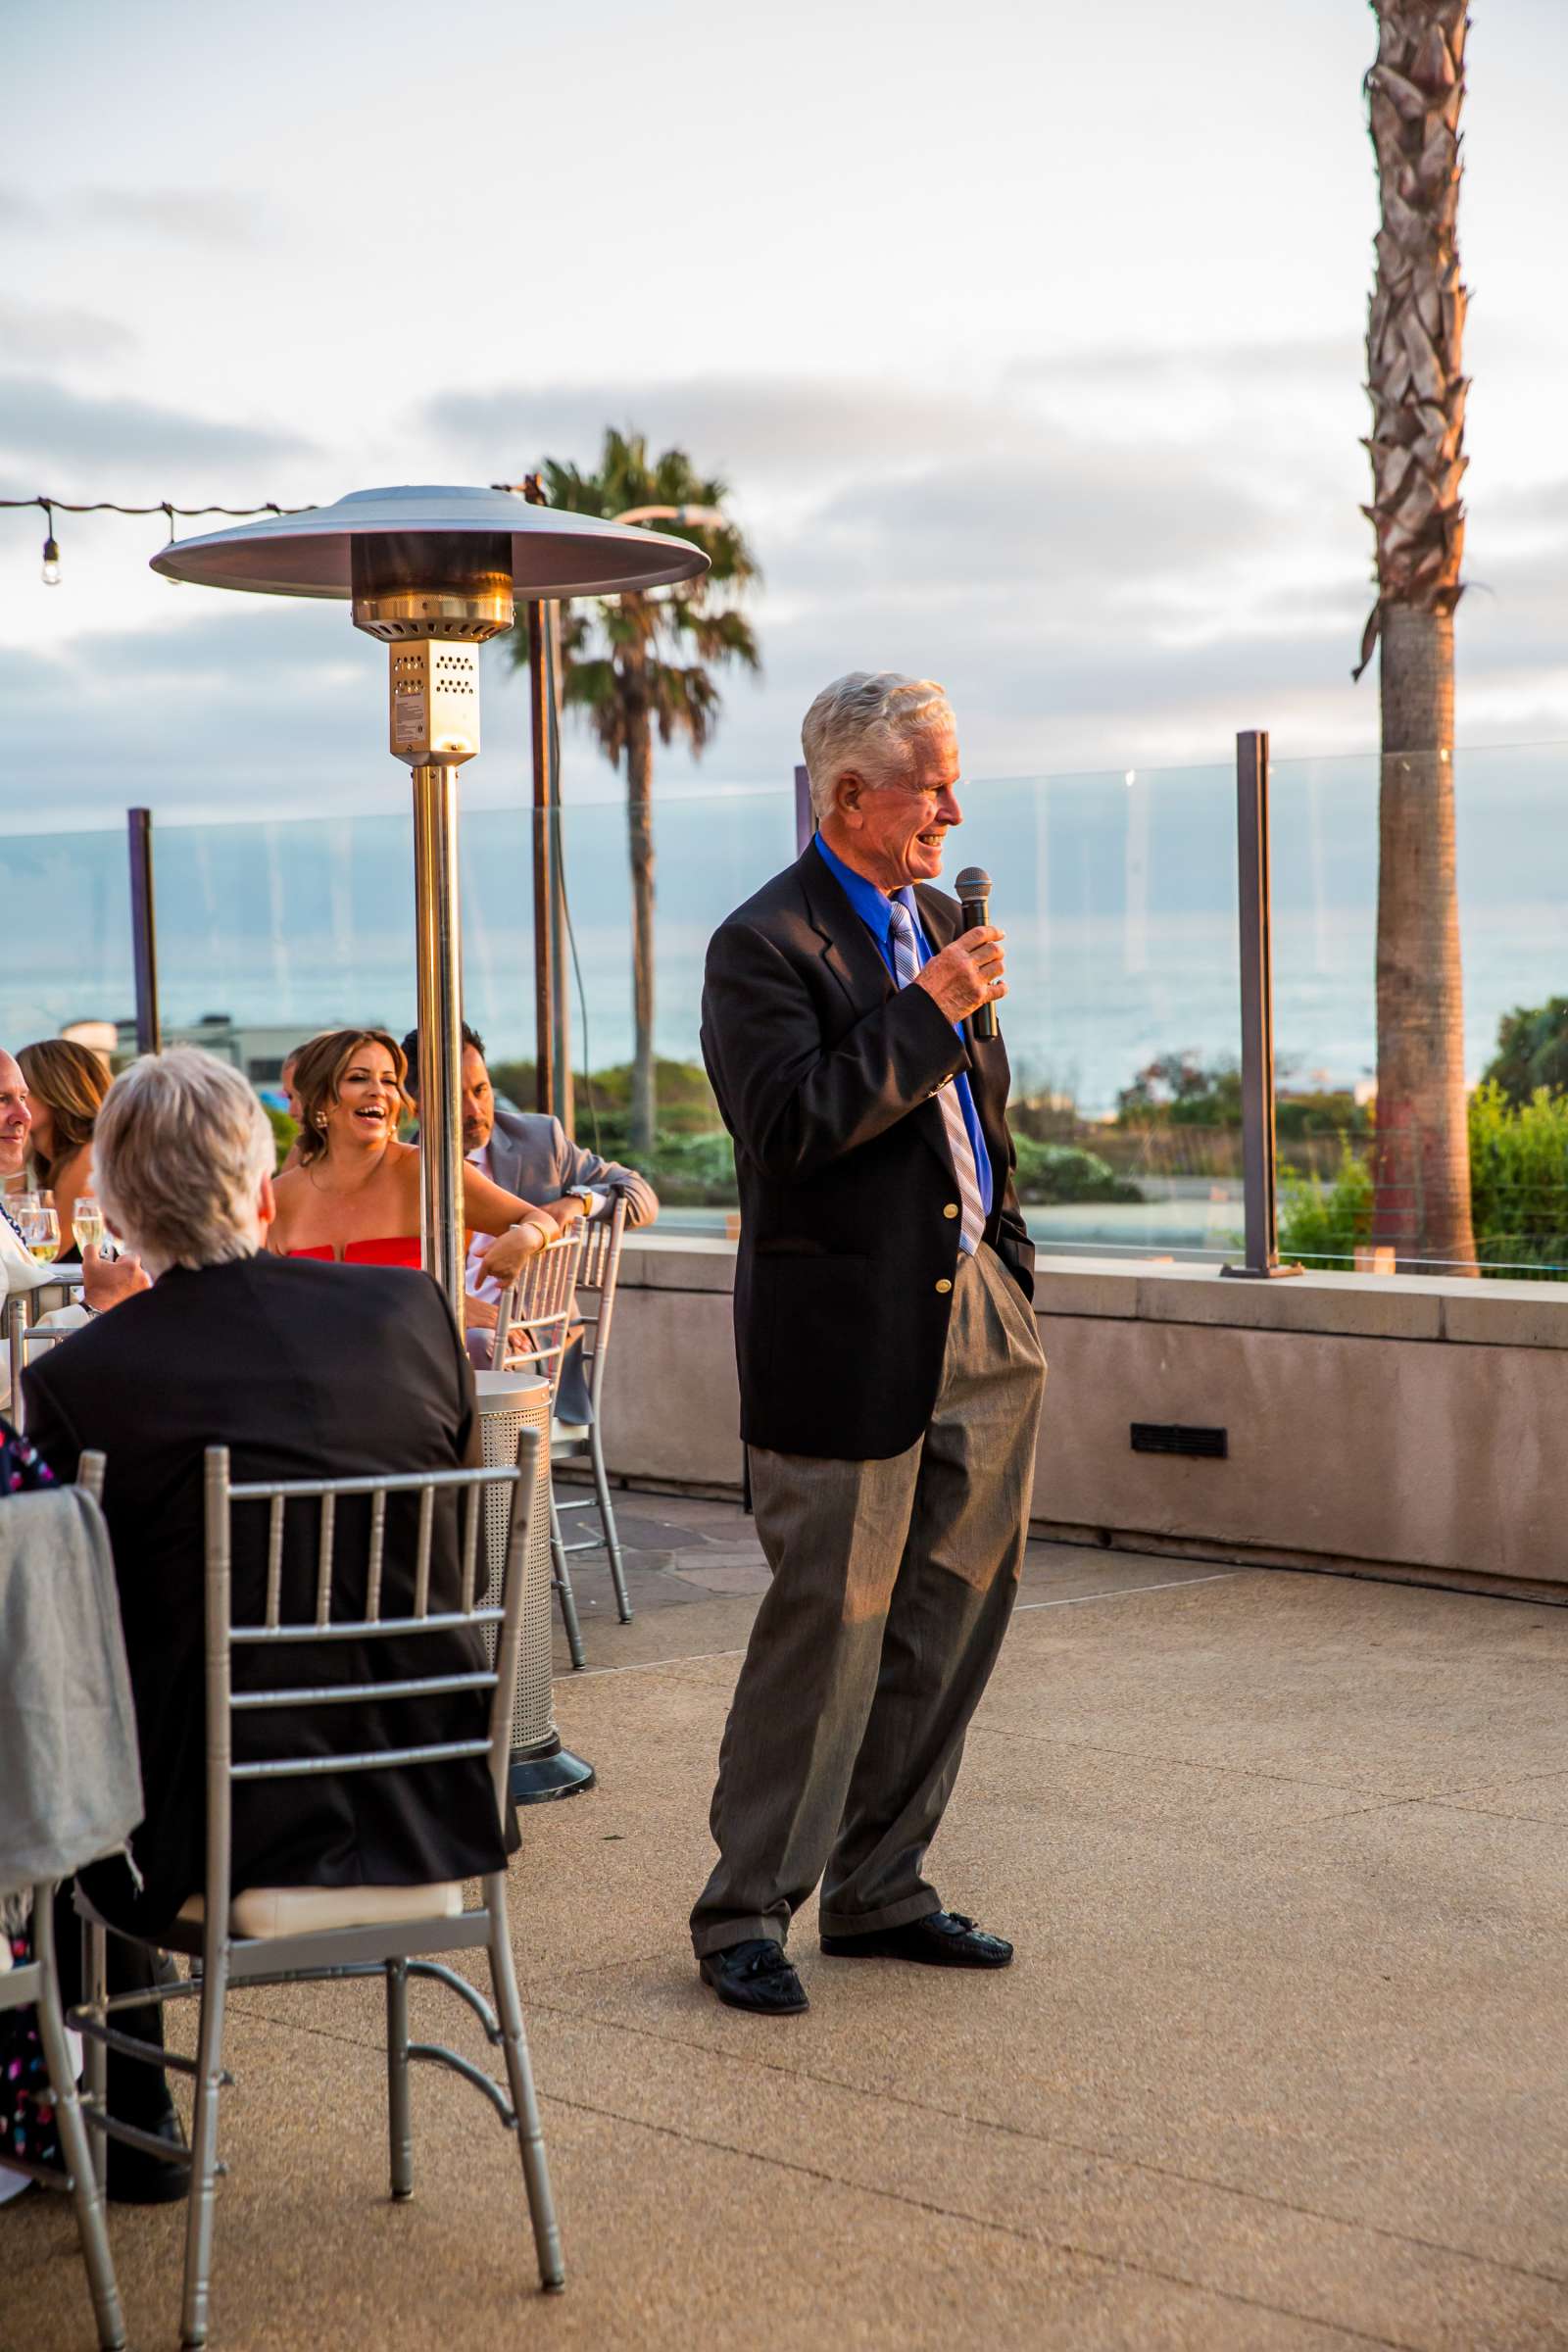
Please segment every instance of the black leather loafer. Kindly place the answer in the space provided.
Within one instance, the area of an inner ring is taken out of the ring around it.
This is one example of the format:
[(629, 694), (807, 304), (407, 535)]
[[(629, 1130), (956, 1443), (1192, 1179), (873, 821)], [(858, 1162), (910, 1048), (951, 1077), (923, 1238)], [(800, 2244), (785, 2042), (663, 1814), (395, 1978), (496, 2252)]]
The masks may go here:
[(191, 2172), (186, 2137), (177, 2113), (172, 2105), (160, 2116), (146, 2122), (135, 2118), (139, 2126), (170, 2145), (174, 2160), (164, 2160), (128, 2143), (110, 2139), (107, 2169), (107, 2196), (112, 2203), (152, 2207), (176, 2202), (189, 2194)]
[(821, 1936), (820, 1948), (825, 1955), (836, 1957), (884, 1957), (939, 1967), (997, 1970), (1009, 1964), (1013, 1957), (1013, 1944), (977, 1927), (974, 1921), (960, 1914), (939, 1910), (905, 1926), (855, 1936)]
[(809, 2004), (795, 1968), (786, 1958), (782, 1945), (774, 1939), (750, 1939), (701, 1957), (699, 1964), (701, 1977), (726, 2005), (757, 2014), (787, 2015), (806, 2011)]

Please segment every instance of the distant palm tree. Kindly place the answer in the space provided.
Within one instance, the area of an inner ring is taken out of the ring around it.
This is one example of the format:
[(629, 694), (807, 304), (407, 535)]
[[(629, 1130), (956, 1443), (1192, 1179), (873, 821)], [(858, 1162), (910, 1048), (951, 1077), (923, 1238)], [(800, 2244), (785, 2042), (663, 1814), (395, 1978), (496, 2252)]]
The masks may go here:
[(1456, 230), (1467, 0), (1371, 0), (1379, 24), (1379, 54), (1366, 81), (1382, 206), (1366, 345), (1372, 460), (1377, 599), (1363, 638), (1359, 677), (1381, 634), (1381, 766), (1377, 956), (1377, 1112), (1375, 1239), (1393, 1244), (1400, 1257), (1474, 1269), (1456, 874), (1453, 781), (1453, 612), (1462, 591), (1465, 376), (1460, 362), (1467, 294), (1460, 280)]
[[(734, 600), (760, 579), (760, 567), (742, 533), (730, 522), (700, 526), (661, 519), (655, 527), (694, 541), (711, 559), (709, 573), (685, 587), (563, 606), (561, 634), (564, 703), (584, 712), (612, 765), (625, 761), (632, 895), (633, 1065), (630, 1109), (633, 1147), (646, 1153), (653, 1146), (657, 1117), (655, 1067), (655, 858), (652, 816), (653, 733), (667, 745), (680, 738), (699, 756), (711, 737), (722, 704), (710, 668), (733, 662), (755, 671), (761, 665), (757, 638)], [(548, 505), (609, 517), (643, 507), (719, 508), (727, 493), (724, 481), (699, 475), (683, 450), (669, 449), (650, 461), (644, 437), (609, 428), (596, 471), (546, 460), (539, 472)], [(527, 631), (521, 624), (513, 632), (512, 659), (521, 667), (528, 660)]]

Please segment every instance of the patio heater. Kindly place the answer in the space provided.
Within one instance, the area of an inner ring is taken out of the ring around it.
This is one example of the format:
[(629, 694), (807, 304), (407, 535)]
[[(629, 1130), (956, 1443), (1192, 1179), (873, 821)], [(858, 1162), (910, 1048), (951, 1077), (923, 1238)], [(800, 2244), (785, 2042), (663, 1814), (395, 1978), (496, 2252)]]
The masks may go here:
[(421, 1114), (422, 1260), (462, 1313), (460, 946), (457, 842), (457, 769), (479, 751), (479, 644), (513, 625), (514, 601), (637, 592), (700, 574), (709, 562), (690, 542), (582, 514), (531, 506), (514, 493), (472, 488), (404, 487), (355, 492), (329, 507), (260, 518), (231, 529), (171, 543), (151, 563), (168, 579), (268, 594), (352, 601), (353, 623), (389, 646), (390, 753), (413, 770), (416, 956)]
[[(388, 646), (390, 751), (412, 769), (421, 1138), (421, 1253), (462, 1321), (465, 1257), (461, 1183), (461, 946), (458, 853), (458, 768), (479, 751), (479, 645), (513, 625), (514, 602), (641, 591), (697, 576), (709, 561), (692, 543), (588, 515), (532, 506), (506, 490), (423, 486), (362, 490), (323, 508), (263, 517), (229, 529), (169, 544), (151, 563), (166, 579), (265, 594), (350, 601), (353, 623)], [(519, 1688), (520, 1730), (531, 1752), (554, 1737), (547, 1678), (543, 1694), (543, 1731), (528, 1740), (530, 1705)], [(543, 1654), (548, 1678), (549, 1586), (545, 1581)]]

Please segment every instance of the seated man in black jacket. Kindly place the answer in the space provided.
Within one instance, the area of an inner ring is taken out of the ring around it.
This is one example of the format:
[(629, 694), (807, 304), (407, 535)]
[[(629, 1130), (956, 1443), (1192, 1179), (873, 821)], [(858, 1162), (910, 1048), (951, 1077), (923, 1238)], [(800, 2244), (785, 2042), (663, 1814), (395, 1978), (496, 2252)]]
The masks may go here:
[[(85, 1449), (107, 1454), (105, 1495), (136, 1710), (147, 1818), (130, 1842), (140, 1889), (121, 1860), (95, 1866), (84, 1880), (106, 1917), (155, 1937), (204, 1881), (203, 1448), (226, 1445), (235, 1482), (456, 1469), (478, 1461), (473, 1375), (441, 1291), (423, 1273), (272, 1257), (259, 1248), (271, 1212), (272, 1137), (256, 1095), (236, 1070), (190, 1049), (136, 1062), (110, 1090), (95, 1129), (95, 1178), (109, 1222), (140, 1254), (154, 1285), (48, 1352), (26, 1373), (27, 1434), (57, 1478), (72, 1479)], [(486, 1758), (239, 1785), (233, 1802), (233, 1888), (420, 1886), (484, 1874), (502, 1866), (506, 1849)], [(341, 1645), (344, 1679), (385, 1679), (483, 1667), (479, 1637), (467, 1634)], [(268, 1512), (259, 1507), (236, 1514), (231, 1590), (236, 1620), (262, 1617)], [(283, 1555), (283, 1619), (314, 1617), (316, 1535), (309, 1506), (293, 1505)], [(144, 2127), (177, 2133), (162, 2080), (148, 2066), (111, 2061), (111, 2106)], [(415, 1501), (389, 1499), (381, 1614), (405, 1614), (412, 1603)], [(364, 1505), (338, 1509), (336, 1613), (357, 1602), (366, 1559)], [(111, 2194), (176, 2194), (182, 2174), (119, 2143), (112, 2152)], [(346, 1753), (366, 1743), (366, 1710), (351, 1704), (314, 1711), (315, 1738)], [(456, 1513), (437, 1512), (430, 1604), (457, 1593)], [(264, 1754), (285, 1727), (280, 1710), (236, 1719), (236, 1755), (246, 1727)], [(440, 1701), (439, 1731), (409, 1719), (409, 1739), (453, 1738), (451, 1700)], [(483, 1737), (487, 1701), (473, 1693), (471, 1734)], [(235, 1653), (238, 1684), (257, 1653)]]

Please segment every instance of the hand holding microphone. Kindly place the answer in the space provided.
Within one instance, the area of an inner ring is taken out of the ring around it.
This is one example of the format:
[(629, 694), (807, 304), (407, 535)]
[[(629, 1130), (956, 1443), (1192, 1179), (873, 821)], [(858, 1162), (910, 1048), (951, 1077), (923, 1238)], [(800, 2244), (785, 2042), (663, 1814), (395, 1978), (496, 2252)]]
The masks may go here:
[(1005, 934), (989, 923), (990, 877), (980, 868), (966, 868), (958, 875), (956, 886), (967, 926), (961, 935), (931, 959), (920, 972), (916, 983), (927, 991), (951, 1020), (960, 1021), (973, 1016), (972, 1029), (976, 1040), (993, 1039), (999, 1034), (995, 1004), (1006, 993), (1003, 945)]

